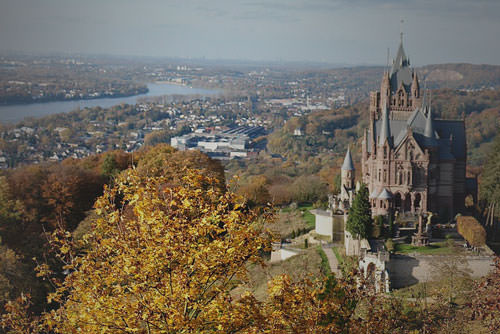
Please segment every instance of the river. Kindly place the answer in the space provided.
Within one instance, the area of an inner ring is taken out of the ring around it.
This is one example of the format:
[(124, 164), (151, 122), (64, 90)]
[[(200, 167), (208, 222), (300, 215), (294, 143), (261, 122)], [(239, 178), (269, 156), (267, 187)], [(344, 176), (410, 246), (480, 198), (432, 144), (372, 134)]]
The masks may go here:
[(103, 108), (108, 108), (112, 106), (124, 103), (129, 104), (136, 104), (139, 98), (168, 95), (197, 95), (208, 96), (220, 93), (220, 90), (215, 90), (196, 88), (180, 85), (164, 83), (147, 83), (149, 91), (145, 94), (136, 95), (128, 97), (106, 98), (86, 100), (59, 101), (16, 105), (6, 105), (0, 106), (0, 123), (13, 123), (18, 122), (28, 117), (41, 117), (52, 114), (72, 111), (78, 108), (93, 107), (99, 106)]

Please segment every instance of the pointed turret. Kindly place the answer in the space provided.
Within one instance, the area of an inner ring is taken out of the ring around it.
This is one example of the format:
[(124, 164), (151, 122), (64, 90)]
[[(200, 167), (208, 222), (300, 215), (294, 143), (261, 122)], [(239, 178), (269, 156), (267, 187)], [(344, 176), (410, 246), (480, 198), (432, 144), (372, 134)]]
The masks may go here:
[(430, 103), (429, 104), (427, 108), (428, 109), (427, 114), (426, 123), (424, 133), (425, 138), (426, 136), (427, 145), (430, 146), (434, 146), (437, 144), (434, 127), (432, 115), (432, 109)]
[(348, 148), (343, 164), (341, 168), (343, 170), (350, 171), (354, 170), (354, 167), (351, 154), (350, 152), (350, 148)]
[(409, 66), (410, 64), (408, 57), (406, 55), (404, 50), (402, 36), (401, 38), (400, 44), (399, 46), (396, 57), (393, 62), (393, 64), (391, 72), (392, 73), (396, 72), (400, 68)]
[(425, 137), (430, 138), (434, 138), (434, 129), (432, 117), (432, 110), (431, 106), (428, 106), (427, 116), (425, 129), (424, 133)]
[(354, 172), (354, 166), (349, 148), (348, 148), (343, 164), (341, 168), (341, 200), (344, 202), (349, 201), (349, 207), (352, 202), (354, 189), (355, 185)]
[(391, 141), (391, 135), (390, 131), (389, 118), (388, 114), (387, 105), (385, 105), (383, 110), (382, 117), (382, 122), (380, 130), (380, 134), (378, 144), (379, 146), (383, 146), (385, 143), (387, 139), (389, 146), (392, 146)]
[(410, 62), (408, 57), (407, 57), (403, 47), (403, 43), (402, 38), (401, 40), (396, 57), (393, 62), (390, 74), (390, 80), (391, 92), (394, 93), (403, 85), (403, 86), (407, 93), (411, 94), (410, 87), (412, 83), (413, 78), (412, 71), (410, 67)]
[(420, 92), (418, 79), (416, 71), (413, 74), (413, 79), (411, 87), (412, 91), (412, 97), (415, 99), (420, 97)]
[(389, 74), (388, 72), (384, 72), (383, 77), (381, 83), (381, 90), (380, 90), (382, 97), (382, 102), (383, 104), (385, 99), (386, 100), (384, 97), (386, 97), (390, 96), (390, 79)]

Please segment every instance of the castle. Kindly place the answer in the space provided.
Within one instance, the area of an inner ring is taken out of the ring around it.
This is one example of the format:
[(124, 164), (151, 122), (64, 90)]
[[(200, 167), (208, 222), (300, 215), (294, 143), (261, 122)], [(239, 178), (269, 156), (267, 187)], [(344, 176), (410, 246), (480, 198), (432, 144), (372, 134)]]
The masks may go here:
[[(421, 87), (416, 71), (410, 67), (410, 61), (405, 53), (401, 37), (399, 48), (390, 70), (385, 71), (381, 82), (380, 91), (370, 92), (369, 117), (370, 121), (368, 129), (365, 129), (362, 144), (361, 170), (362, 180), (369, 189), (373, 215), (385, 215), (390, 213), (417, 214), (430, 211), (446, 217), (452, 217), (463, 209), (466, 195), (466, 141), (464, 120), (446, 120), (434, 118), (431, 105), (431, 98)], [(341, 190), (339, 201), (343, 210), (351, 204), (354, 188), (354, 167), (349, 149), (342, 167)]]

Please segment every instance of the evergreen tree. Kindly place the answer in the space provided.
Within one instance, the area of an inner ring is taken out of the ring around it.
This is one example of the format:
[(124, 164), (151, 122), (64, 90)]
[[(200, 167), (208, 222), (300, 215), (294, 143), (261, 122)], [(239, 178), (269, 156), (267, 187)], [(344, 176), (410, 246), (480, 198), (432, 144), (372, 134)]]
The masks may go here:
[(371, 215), (371, 208), (370, 204), (369, 199), (368, 189), (365, 184), (362, 184), (359, 190), (356, 194), (353, 200), (352, 205), (350, 209), (346, 225), (346, 229), (356, 238), (368, 238), (370, 235), (373, 222)]
[(107, 155), (106, 155), (102, 164), (101, 167), (102, 174), (107, 177), (110, 177), (116, 175), (119, 171), (116, 160), (114, 154), (109, 154)]
[(387, 237), (388, 238), (392, 238), (394, 231), (394, 225), (393, 218), (391, 214), (389, 214), (388, 217), (388, 230), (386, 231)]

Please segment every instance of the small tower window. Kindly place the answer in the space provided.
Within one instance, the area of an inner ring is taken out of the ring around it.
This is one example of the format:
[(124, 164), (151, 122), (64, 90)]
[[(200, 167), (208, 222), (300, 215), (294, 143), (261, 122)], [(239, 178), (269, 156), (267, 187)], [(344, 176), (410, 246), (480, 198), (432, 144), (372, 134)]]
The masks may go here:
[(383, 152), (384, 158), (385, 159), (387, 159), (387, 146), (384, 146), (384, 152), (383, 150), (384, 154)]

